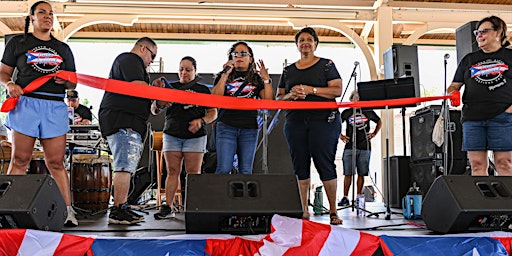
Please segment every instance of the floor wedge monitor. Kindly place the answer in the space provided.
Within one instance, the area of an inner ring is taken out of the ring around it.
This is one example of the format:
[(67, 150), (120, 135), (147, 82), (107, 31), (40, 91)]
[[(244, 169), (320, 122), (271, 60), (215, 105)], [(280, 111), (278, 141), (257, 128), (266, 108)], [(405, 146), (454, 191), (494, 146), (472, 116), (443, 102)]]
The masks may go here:
[(54, 179), (50, 176), (45, 174), (31, 174), (27, 175), (0, 175), (0, 228), (21, 228), (45, 230), (60, 231), (62, 228), (67, 215), (65, 202)]
[(303, 213), (297, 179), (294, 174), (270, 174), (266, 175), (260, 174), (247, 175), (241, 174), (203, 174), (199, 175), (188, 175), (187, 180), (185, 209), (186, 233), (201, 233), (214, 234), (218, 233), (239, 234), (265, 234), (270, 232), (270, 226), (272, 215), (277, 214), (290, 217), (301, 218)]
[(429, 191), (425, 196), (422, 207), (422, 217), (428, 229), (441, 233), (478, 232), (476, 231), (512, 230), (512, 177), (497, 177), (489, 176), (479, 177), (456, 175), (448, 175), (446, 176), (439, 176), (433, 183)]

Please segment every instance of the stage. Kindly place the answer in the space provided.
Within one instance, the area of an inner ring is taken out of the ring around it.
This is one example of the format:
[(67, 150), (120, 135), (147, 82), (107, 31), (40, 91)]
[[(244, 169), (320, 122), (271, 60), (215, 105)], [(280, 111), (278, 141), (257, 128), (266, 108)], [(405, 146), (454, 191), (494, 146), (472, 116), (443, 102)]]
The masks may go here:
[[(175, 218), (163, 220), (155, 220), (152, 215), (158, 211), (152, 209), (147, 211), (144, 222), (136, 225), (108, 225), (108, 214), (99, 214), (92, 216), (79, 216), (80, 226), (72, 228), (64, 228), (61, 233), (29, 230), (19, 247), (29, 244), (49, 247), (38, 240), (62, 240), (57, 247), (55, 255), (68, 255), (69, 250), (64, 254), (66, 248), (59, 250), (64, 241), (63, 237), (67, 237), (67, 249), (76, 247), (73, 252), (79, 255), (88, 250), (95, 255), (254, 255), (256, 251), (264, 255), (434, 255), (510, 255), (512, 234), (505, 232), (464, 233), (444, 235), (437, 234), (427, 229), (421, 220), (406, 220), (399, 214), (391, 214), (390, 219), (386, 221), (384, 213), (376, 217), (358, 217), (351, 207), (337, 211), (344, 222), (341, 226), (329, 226), (329, 215), (314, 215), (310, 206), (311, 221), (306, 221), (278, 216), (271, 219), (275, 229), (270, 236), (260, 235), (232, 236), (228, 234), (220, 234), (202, 235), (185, 233), (185, 213), (177, 213)], [(367, 210), (373, 212), (387, 211), (383, 204), (378, 202), (366, 202)], [(10, 246), (12, 246), (13, 235), (6, 237), (4, 230), (0, 230), (0, 247), (5, 245), (8, 237)], [(69, 242), (73, 238), (80, 238), (75, 243)], [(394, 212), (399, 213), (400, 209), (390, 209)], [(51, 255), (39, 251), (39, 255)], [(35, 234), (28, 235), (29, 231)]]

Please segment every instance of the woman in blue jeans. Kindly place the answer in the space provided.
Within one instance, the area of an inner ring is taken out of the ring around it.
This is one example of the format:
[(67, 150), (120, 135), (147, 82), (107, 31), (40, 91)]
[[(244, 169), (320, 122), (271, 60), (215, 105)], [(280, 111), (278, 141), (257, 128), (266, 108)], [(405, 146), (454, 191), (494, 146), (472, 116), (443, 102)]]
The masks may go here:
[[(257, 110), (250, 110), (223, 109), (218, 111), (218, 123), (216, 129), (217, 166), (216, 173), (225, 174), (230, 173), (233, 167), (233, 160), (236, 153), (238, 158), (238, 172), (242, 174), (251, 174), (257, 144), (258, 134)], [(273, 99), (274, 95), (269, 74), (262, 60), (259, 60), (256, 64), (252, 49), (246, 42), (240, 41), (232, 45), (228, 52), (228, 60), (223, 66), (223, 71), (217, 74), (214, 83), (213, 94), (227, 96), (242, 98), (250, 98)]]

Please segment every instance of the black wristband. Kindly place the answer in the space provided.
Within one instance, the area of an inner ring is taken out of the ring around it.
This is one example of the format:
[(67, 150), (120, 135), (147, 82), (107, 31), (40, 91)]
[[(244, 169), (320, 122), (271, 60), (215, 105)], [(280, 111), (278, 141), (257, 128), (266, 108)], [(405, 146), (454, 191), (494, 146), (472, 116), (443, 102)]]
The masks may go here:
[(201, 116), (201, 121), (202, 127), (205, 127), (206, 123), (206, 122)]

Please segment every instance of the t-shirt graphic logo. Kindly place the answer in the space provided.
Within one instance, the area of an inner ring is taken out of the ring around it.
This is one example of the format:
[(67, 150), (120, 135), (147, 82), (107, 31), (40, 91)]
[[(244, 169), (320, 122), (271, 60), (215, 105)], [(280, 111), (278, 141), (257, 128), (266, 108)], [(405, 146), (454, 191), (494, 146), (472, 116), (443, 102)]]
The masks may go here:
[(349, 124), (353, 126), (354, 126), (354, 120), (355, 122), (355, 127), (359, 129), (365, 127), (365, 123), (368, 122), (369, 119), (364, 115), (360, 114), (356, 114), (356, 118), (353, 117), (355, 116), (350, 116), (348, 120)]
[[(238, 98), (252, 98), (253, 94), (254, 96), (254, 91), (256, 87), (251, 85), (249, 82), (248, 84), (246, 84), (238, 96)], [(243, 81), (233, 81), (233, 82), (226, 85), (226, 90), (229, 95), (233, 95), (239, 88), (243, 83)]]
[(53, 73), (59, 69), (60, 65), (63, 61), (62, 57), (58, 55), (56, 51), (45, 46), (39, 46), (31, 50), (26, 53), (27, 59), (27, 64), (31, 65), (37, 71), (41, 73)]
[(504, 63), (500, 60), (487, 60), (474, 65), (470, 69), (471, 74), (471, 78), (475, 79), (475, 81), (481, 84), (490, 86), (493, 85), (493, 89), (500, 86), (497, 86), (500, 81), (503, 80), (503, 73), (509, 69), (507, 64)]

